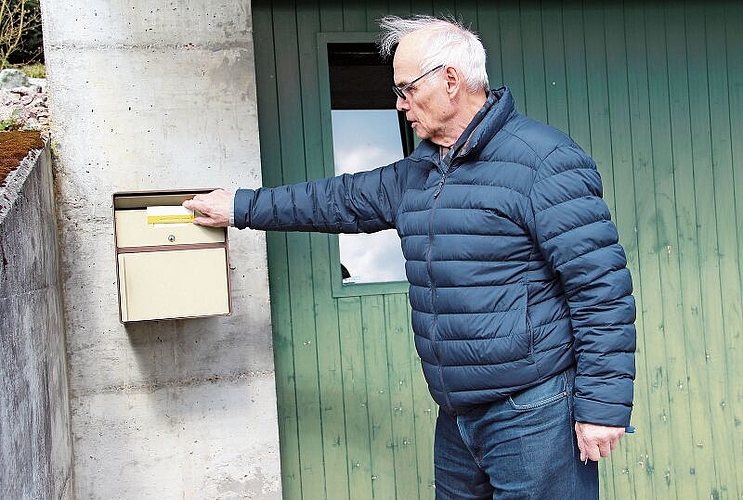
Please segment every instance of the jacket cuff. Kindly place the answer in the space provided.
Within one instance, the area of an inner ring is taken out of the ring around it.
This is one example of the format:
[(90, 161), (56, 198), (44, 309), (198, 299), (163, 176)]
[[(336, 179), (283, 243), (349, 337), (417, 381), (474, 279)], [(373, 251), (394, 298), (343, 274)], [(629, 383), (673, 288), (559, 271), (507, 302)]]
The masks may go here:
[(574, 401), (574, 415), (577, 422), (589, 423), (599, 425), (622, 427), (626, 427), (630, 425), (632, 407), (620, 404), (612, 404), (578, 398), (576, 397)]
[(254, 191), (250, 189), (238, 189), (234, 196), (232, 214), (232, 225), (239, 229), (243, 229), (249, 227), (249, 214), (250, 206), (253, 197)]

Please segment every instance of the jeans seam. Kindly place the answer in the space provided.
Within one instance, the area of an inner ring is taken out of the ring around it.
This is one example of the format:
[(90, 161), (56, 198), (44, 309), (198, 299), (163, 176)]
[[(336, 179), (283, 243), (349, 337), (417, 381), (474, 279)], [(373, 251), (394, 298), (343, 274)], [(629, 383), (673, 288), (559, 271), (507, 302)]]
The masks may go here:
[(481, 460), (473, 450), (469, 443), (465, 438), (465, 434), (463, 430), (463, 426), (460, 423), (460, 416), (455, 417), (458, 431), (459, 431), (460, 437), (463, 443), (472, 457), (472, 458), (479, 468), (481, 466)]
[(532, 404), (526, 405), (520, 405), (514, 402), (510, 396), (509, 399), (509, 404), (511, 404), (514, 410), (521, 410), (526, 411), (535, 409), (540, 408), (559, 401), (567, 396), (567, 392), (564, 391), (549, 398)]
[(529, 404), (521, 405), (516, 403), (510, 395), (507, 400), (514, 410), (528, 411), (549, 405), (562, 399), (568, 397), (568, 389), (567, 376), (564, 371), (561, 375), (562, 376), (565, 389), (563, 391), (543, 400)]

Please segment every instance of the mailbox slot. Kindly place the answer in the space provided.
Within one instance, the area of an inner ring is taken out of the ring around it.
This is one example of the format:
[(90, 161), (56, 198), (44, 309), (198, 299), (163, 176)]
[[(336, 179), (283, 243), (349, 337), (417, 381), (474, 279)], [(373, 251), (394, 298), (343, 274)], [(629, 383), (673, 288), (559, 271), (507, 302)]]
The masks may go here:
[(231, 314), (228, 241), (226, 228), (208, 228), (189, 223), (149, 224), (147, 218), (147, 206), (179, 206), (182, 202), (208, 190), (183, 191), (123, 192), (113, 194), (114, 225), (120, 320), (124, 323), (136, 321), (201, 317)]

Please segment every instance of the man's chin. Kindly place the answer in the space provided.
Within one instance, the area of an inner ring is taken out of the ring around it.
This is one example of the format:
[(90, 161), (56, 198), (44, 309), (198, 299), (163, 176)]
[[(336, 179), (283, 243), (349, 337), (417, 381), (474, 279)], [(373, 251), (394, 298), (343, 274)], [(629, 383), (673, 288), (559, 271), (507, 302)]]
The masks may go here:
[(413, 130), (418, 138), (422, 140), (430, 139), (430, 135), (427, 130), (422, 127), (418, 121), (409, 121), (410, 125)]
[(429, 138), (430, 136), (426, 132), (415, 127), (412, 127), (417, 137), (421, 140), (425, 140)]

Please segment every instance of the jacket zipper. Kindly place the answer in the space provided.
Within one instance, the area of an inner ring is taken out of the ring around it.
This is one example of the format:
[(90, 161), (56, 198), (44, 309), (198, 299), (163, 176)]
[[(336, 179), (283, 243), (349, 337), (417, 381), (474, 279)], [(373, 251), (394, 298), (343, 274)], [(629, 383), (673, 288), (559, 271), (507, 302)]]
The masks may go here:
[[(434, 214), (438, 203), (438, 198), (445, 186), (448, 175), (456, 168), (455, 162), (465, 156), (469, 151), (468, 140), (459, 151), (446, 166), (446, 170), (444, 170), (438, 165), (435, 167), (442, 173), (437, 187), (433, 194), (434, 201), (431, 210), (431, 215), (429, 219), (429, 252), (426, 259), (429, 278), (431, 281), (432, 299), (435, 303), (435, 299), (437, 292), (432, 273), (430, 250), (432, 246), (434, 234), (433, 227)], [(449, 413), (453, 415), (456, 413), (451, 403), (449, 396), (449, 392), (445, 385), (443, 373), (443, 368), (436, 338), (436, 332), (438, 329), (438, 313), (434, 311), (433, 330), (429, 336), (432, 346), (433, 351), (437, 361), (438, 376), (441, 389), (443, 393), (446, 406)]]
[(444, 186), (448, 175), (448, 172), (443, 172), (442, 174), (436, 190), (433, 195), (434, 199), (437, 199), (443, 189)]
[[(436, 303), (437, 289), (436, 284), (433, 279), (431, 256), (431, 250), (433, 245), (434, 233), (433, 227), (434, 221), (434, 216), (438, 202), (438, 197), (442, 190), (445, 184), (448, 173), (437, 167), (442, 173), (441, 178), (433, 195), (434, 201), (431, 208), (429, 220), (428, 234), (429, 238), (428, 252), (426, 257), (426, 261), (429, 278), (431, 285), (432, 299), (432, 306)], [(445, 385), (440, 354), (436, 340), (436, 333), (438, 330), (438, 314), (434, 305), (433, 328), (429, 335), (429, 339), (432, 345), (432, 348), (437, 361), (437, 367), (439, 383), (442, 391), (447, 409), (447, 413), (453, 413), (454, 410), (449, 399), (449, 392)]]
[(451, 160), (451, 162), (447, 165), (448, 169), (444, 170), (437, 166), (437, 168), (441, 173), (441, 177), (438, 184), (437, 188), (433, 195), (434, 199), (437, 199), (444, 187), (448, 177), (458, 166), (454, 164), (460, 159), (464, 157), (470, 152), (469, 140), (463, 146)]

